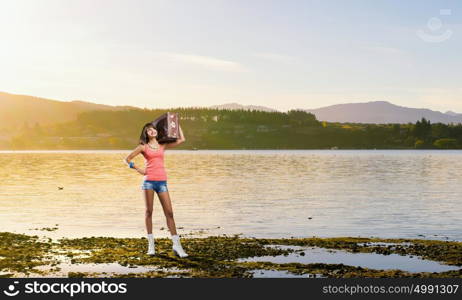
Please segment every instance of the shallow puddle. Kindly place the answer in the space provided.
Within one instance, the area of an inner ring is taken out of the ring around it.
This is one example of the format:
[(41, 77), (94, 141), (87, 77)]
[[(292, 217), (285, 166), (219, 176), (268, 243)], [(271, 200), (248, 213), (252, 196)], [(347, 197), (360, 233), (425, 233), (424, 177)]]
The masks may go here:
[[(153, 266), (143, 266), (129, 267), (123, 266), (117, 263), (103, 263), (99, 264), (61, 264), (56, 267), (62, 268), (58, 271), (52, 271), (45, 275), (33, 274), (30, 276), (35, 277), (67, 277), (69, 272), (78, 273), (98, 273), (100, 277), (104, 277), (113, 275), (117, 275), (133, 273), (145, 273), (159, 271), (167, 273), (174, 272), (180, 272), (186, 270), (180, 270), (176, 268), (160, 268)], [(37, 269), (47, 270), (50, 268), (38, 268)], [(165, 277), (169, 277), (168, 275)]]
[(393, 269), (397, 269), (410, 272), (441, 272), (461, 269), (461, 267), (455, 266), (445, 265), (438, 262), (422, 259), (415, 256), (403, 256), (396, 254), (385, 255), (372, 253), (352, 253), (340, 250), (328, 249), (316, 247), (286, 246), (277, 246), (277, 248), (286, 249), (292, 249), (296, 251), (287, 255), (254, 257), (237, 260), (243, 262), (259, 262), (266, 261), (279, 264), (290, 263), (296, 263), (307, 264), (314, 263), (341, 264), (366, 268), (384, 270)]
[[(117, 275), (133, 273), (162, 272), (168, 273), (185, 271), (174, 267), (166, 269), (167, 268), (160, 268), (153, 265), (133, 266), (124, 266), (117, 263), (71, 263), (70, 258), (63, 255), (56, 255), (54, 256), (59, 262), (57, 265), (52, 267), (48, 266), (39, 266), (35, 268), (46, 273), (47, 274), (32, 273), (29, 277), (68, 277), (68, 272), (79, 273), (95, 273), (99, 275), (98, 277), (108, 277), (111, 275)], [(75, 251), (81, 253), (82, 256), (91, 251)], [(74, 254), (74, 258), (78, 256)], [(58, 268), (60, 270), (52, 270)]]

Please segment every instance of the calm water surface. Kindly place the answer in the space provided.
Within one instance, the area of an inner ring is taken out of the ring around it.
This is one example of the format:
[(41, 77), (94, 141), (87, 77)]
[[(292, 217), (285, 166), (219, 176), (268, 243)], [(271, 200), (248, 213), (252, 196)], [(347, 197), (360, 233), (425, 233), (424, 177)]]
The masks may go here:
[[(180, 234), (192, 233), (197, 235), (234, 234), (257, 237), (363, 236), (462, 240), (462, 151), (406, 150), (167, 150), (165, 159), (170, 193)], [(123, 165), (122, 160), (130, 151), (0, 151), (0, 231), (5, 231), (73, 237), (97, 236), (138, 237), (145, 235), (144, 220), (144, 201), (140, 187), (143, 176)], [(156, 195), (154, 207), (154, 236), (168, 236), (162, 211)], [(38, 231), (33, 228), (52, 227), (58, 224), (58, 230), (53, 232)], [(140, 166), (144, 164), (144, 157), (138, 156), (134, 161)]]

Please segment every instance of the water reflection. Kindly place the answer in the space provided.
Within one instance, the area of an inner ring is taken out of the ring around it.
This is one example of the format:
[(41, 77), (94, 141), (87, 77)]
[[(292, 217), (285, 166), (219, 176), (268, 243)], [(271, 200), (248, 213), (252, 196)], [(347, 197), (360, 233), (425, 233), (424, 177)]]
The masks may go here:
[(426, 260), (419, 257), (404, 255), (393, 254), (385, 255), (373, 253), (353, 253), (341, 250), (320, 248), (316, 247), (284, 246), (279, 246), (276, 248), (289, 249), (293, 249), (297, 251), (288, 255), (272, 256), (264, 256), (241, 259), (237, 261), (248, 262), (263, 262), (267, 261), (279, 264), (295, 263), (308, 264), (314, 263), (337, 264), (342, 264), (359, 267), (373, 269), (386, 270), (397, 269), (409, 272), (442, 272), (461, 269), (461, 267), (442, 264), (436, 261)]
[[(259, 237), (354, 236), (411, 237), (462, 240), (461, 222), (462, 210), (461, 199), (462, 151), (388, 151), (298, 150), (190, 151), (168, 150), (166, 156), (168, 183), (177, 223), (181, 233), (196, 232), (202, 229), (208, 234), (237, 233)], [(60, 225), (58, 231), (45, 233), (51, 236), (86, 236), (97, 235), (127, 237), (144, 235), (144, 205), (140, 185), (142, 176), (124, 166), (121, 160), (130, 152), (126, 151), (2, 151), (0, 155), (0, 210), (2, 231), (41, 233), (30, 229)], [(164, 218), (157, 198), (154, 209), (155, 236), (166, 236)], [(134, 162), (142, 166), (143, 158), (139, 155)]]

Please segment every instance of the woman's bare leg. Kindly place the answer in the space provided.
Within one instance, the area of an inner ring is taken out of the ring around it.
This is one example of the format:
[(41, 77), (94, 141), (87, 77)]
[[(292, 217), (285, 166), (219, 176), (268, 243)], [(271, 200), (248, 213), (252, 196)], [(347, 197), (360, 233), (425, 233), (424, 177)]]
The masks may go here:
[(145, 206), (145, 221), (146, 229), (148, 234), (152, 234), (152, 220), (153, 206), (154, 190), (144, 190)]
[(166, 217), (167, 225), (172, 236), (177, 234), (176, 227), (173, 215), (173, 210), (168, 190), (164, 192), (158, 193), (158, 196), (162, 206), (165, 217)]

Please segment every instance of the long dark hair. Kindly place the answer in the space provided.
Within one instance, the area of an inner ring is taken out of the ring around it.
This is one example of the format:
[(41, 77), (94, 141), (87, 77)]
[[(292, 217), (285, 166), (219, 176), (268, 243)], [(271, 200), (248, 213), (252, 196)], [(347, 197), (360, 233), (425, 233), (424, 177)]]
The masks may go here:
[[(139, 141), (139, 144), (143, 144), (143, 145), (148, 143), (149, 141), (149, 136), (147, 134), (147, 129), (149, 128), (153, 128), (157, 130), (153, 124), (151, 123), (146, 123), (143, 127), (143, 129), (142, 129)], [(156, 136), (156, 140), (157, 138), (159, 136)]]

